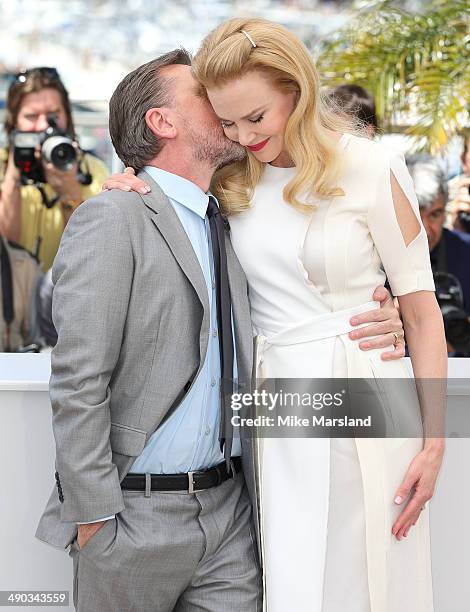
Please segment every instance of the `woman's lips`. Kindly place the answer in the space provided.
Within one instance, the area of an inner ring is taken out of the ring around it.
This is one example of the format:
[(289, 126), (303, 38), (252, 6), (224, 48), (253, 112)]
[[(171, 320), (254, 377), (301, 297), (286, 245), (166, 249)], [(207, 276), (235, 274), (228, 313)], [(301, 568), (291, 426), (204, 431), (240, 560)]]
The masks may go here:
[(255, 145), (247, 145), (247, 148), (251, 151), (258, 151), (262, 149), (267, 143), (269, 139), (268, 137), (267, 139)]

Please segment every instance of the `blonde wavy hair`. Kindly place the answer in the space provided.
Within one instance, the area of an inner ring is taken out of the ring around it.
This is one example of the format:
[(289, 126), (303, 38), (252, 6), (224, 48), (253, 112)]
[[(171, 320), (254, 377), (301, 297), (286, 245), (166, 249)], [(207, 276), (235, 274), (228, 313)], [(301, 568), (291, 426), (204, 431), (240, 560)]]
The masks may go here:
[[(296, 175), (284, 188), (283, 196), (286, 202), (302, 212), (311, 212), (316, 208), (312, 201), (302, 202), (299, 198), (300, 194), (307, 194), (312, 198), (327, 198), (345, 194), (335, 185), (340, 165), (340, 157), (337, 145), (325, 130), (357, 133), (360, 129), (355, 120), (337, 112), (320, 93), (320, 80), (312, 58), (303, 43), (291, 32), (279, 24), (260, 18), (234, 18), (223, 23), (207, 35), (193, 60), (192, 66), (195, 77), (206, 89), (217, 88), (250, 72), (257, 71), (269, 78), (273, 86), (282, 92), (298, 92), (297, 103), (287, 123), (285, 135), (285, 146), (297, 169)], [(246, 159), (229, 165), (215, 173), (211, 189), (227, 215), (234, 214), (249, 208), (255, 186), (261, 178), (265, 164), (259, 161), (248, 150)], [(257, 46), (252, 46), (249, 36)]]

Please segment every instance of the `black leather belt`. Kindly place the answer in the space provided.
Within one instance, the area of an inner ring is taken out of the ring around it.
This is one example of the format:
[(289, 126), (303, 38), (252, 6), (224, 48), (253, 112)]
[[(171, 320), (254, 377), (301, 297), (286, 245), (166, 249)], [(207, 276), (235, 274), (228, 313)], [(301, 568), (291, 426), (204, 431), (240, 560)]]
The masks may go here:
[(144, 491), (148, 490), (159, 491), (185, 491), (192, 493), (217, 486), (229, 479), (234, 477), (236, 473), (240, 472), (242, 468), (241, 457), (234, 457), (231, 461), (231, 472), (227, 472), (225, 461), (205, 471), (196, 471), (183, 474), (128, 474), (121, 483), (121, 488), (125, 490)]

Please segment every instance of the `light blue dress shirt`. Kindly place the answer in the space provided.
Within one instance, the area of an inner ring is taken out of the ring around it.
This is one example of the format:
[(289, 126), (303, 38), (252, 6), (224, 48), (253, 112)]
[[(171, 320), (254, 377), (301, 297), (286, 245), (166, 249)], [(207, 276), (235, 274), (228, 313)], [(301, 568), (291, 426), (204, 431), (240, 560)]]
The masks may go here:
[[(215, 285), (209, 223), (206, 214), (209, 196), (193, 183), (183, 178), (155, 167), (148, 167), (144, 169), (158, 184), (172, 204), (188, 236), (201, 267), (207, 287), (210, 309), (210, 333), (205, 361), (191, 389), (182, 402), (149, 439), (143, 451), (131, 467), (130, 472), (135, 473), (173, 474), (206, 469), (224, 461), (219, 442), (220, 407), (220, 381), (221, 375)], [(241, 449), (239, 437), (233, 437), (232, 456), (241, 455)], [(236, 353), (235, 355), (233, 377), (237, 379)]]

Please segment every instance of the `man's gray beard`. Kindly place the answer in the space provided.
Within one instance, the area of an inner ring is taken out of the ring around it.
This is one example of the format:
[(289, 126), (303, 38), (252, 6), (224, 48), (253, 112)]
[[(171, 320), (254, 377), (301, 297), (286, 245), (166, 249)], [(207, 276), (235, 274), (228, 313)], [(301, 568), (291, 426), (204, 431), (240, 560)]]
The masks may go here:
[(222, 133), (216, 136), (213, 131), (202, 134), (198, 134), (187, 122), (185, 127), (192, 144), (193, 155), (196, 161), (206, 163), (217, 170), (229, 164), (246, 159), (246, 151), (244, 147), (239, 144), (228, 139)]

